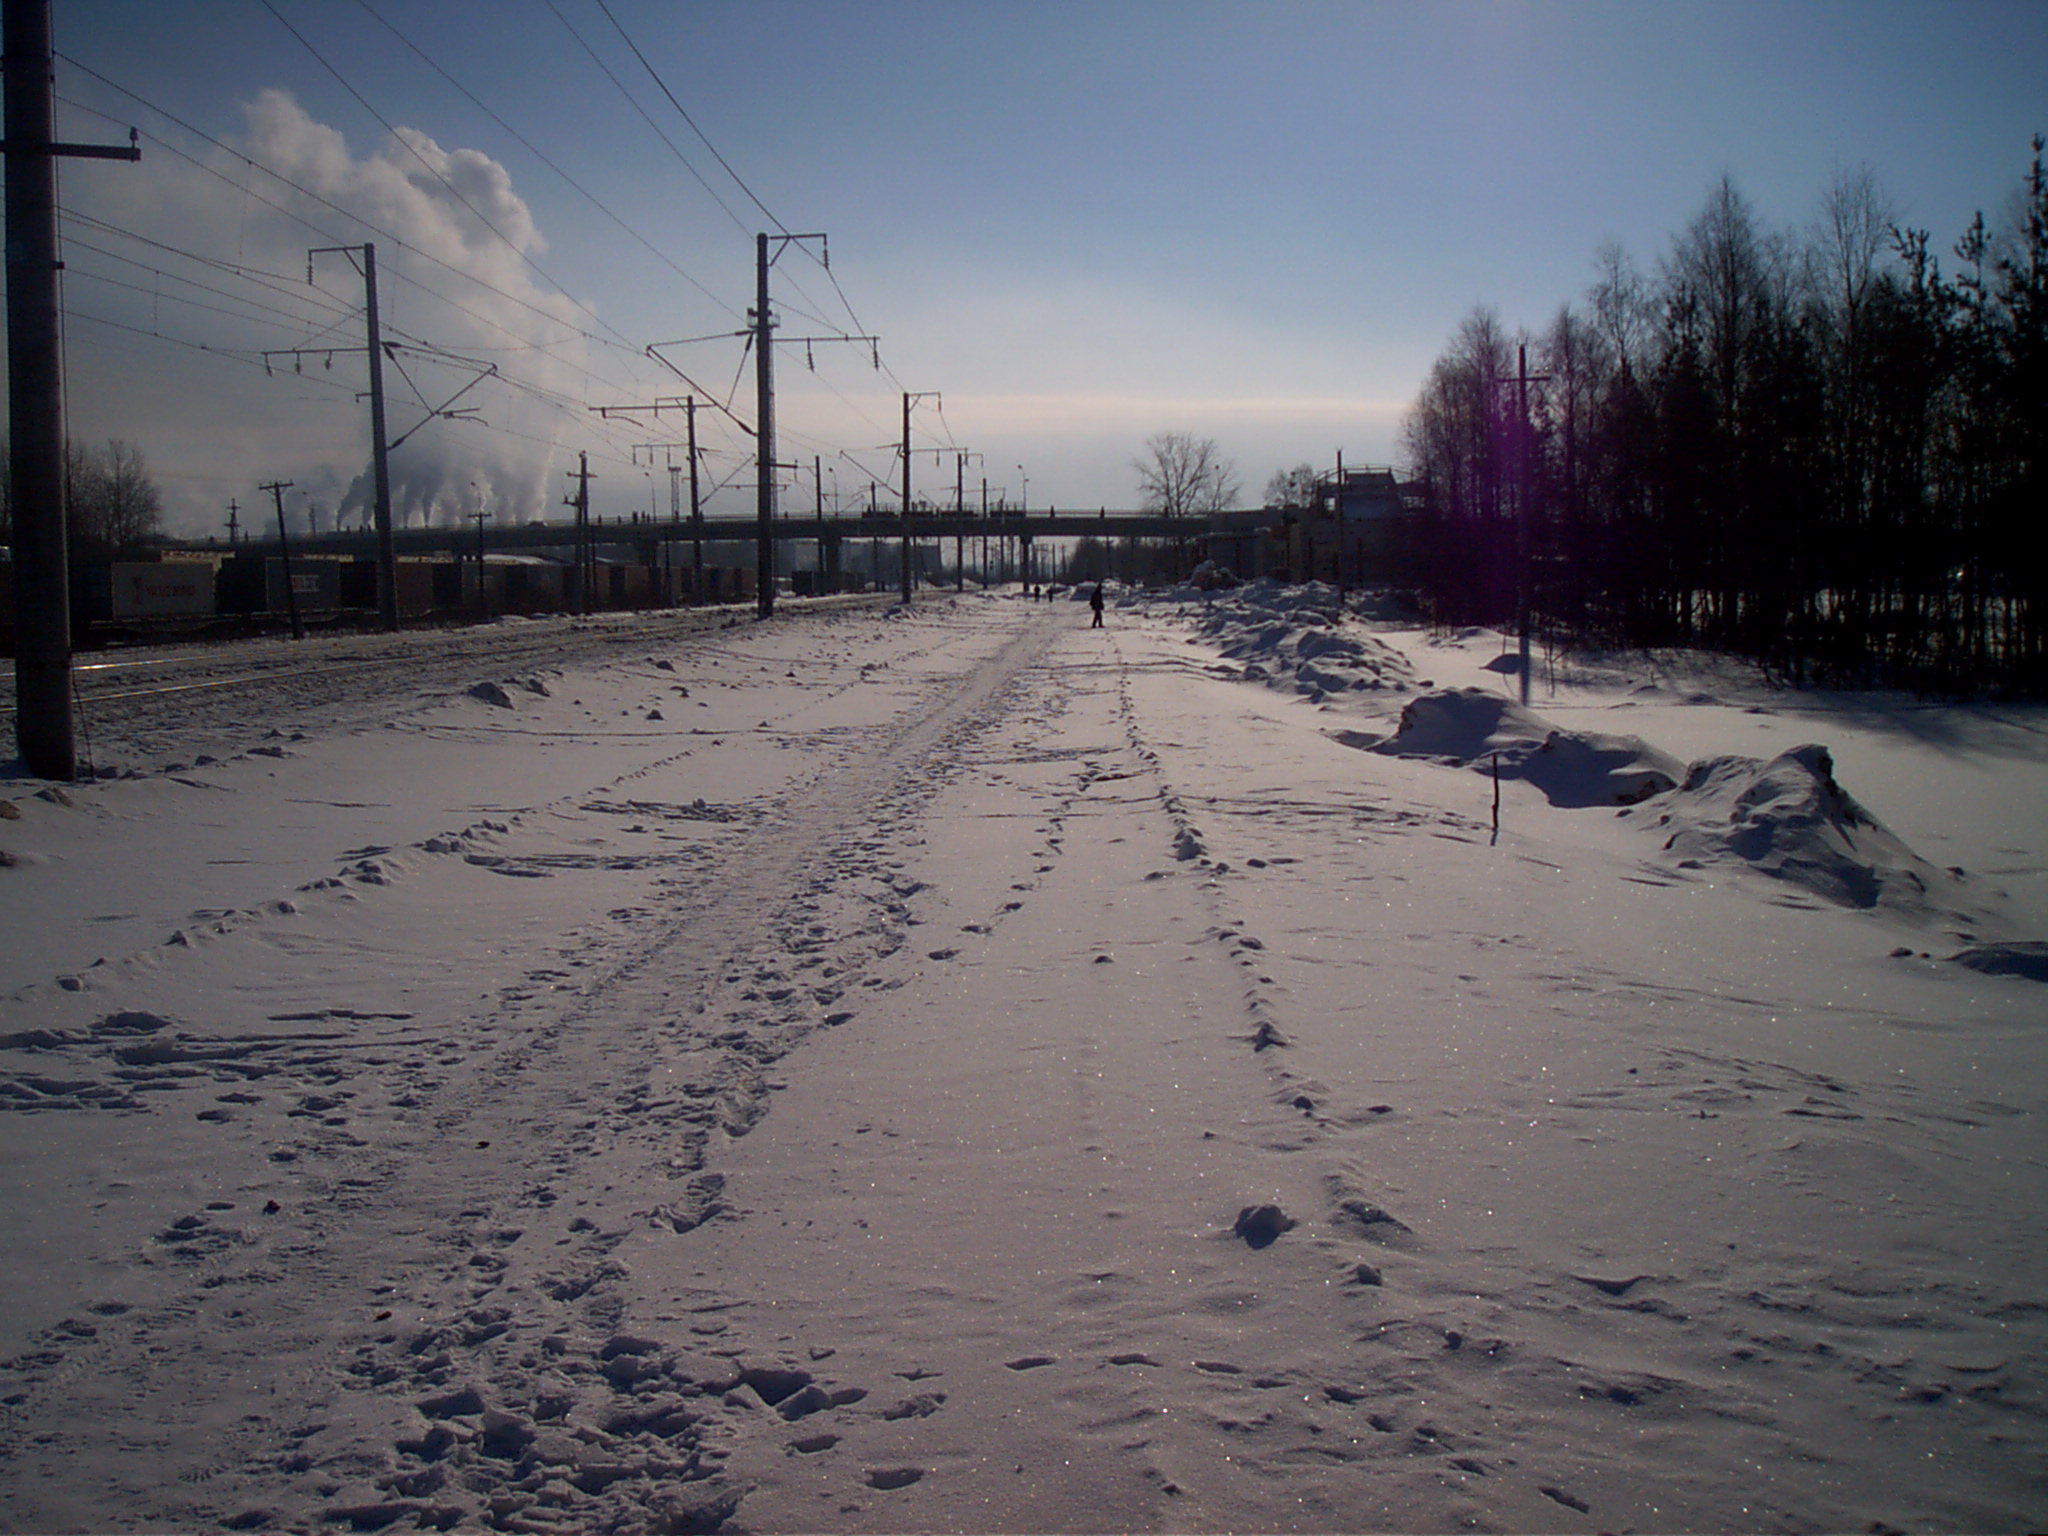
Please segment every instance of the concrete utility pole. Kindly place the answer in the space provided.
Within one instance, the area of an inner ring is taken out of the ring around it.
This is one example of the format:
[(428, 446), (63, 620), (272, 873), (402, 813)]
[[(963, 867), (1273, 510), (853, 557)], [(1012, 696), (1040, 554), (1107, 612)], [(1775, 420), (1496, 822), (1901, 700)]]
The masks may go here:
[(282, 499), (282, 491), (292, 487), (294, 482), (272, 482), (263, 484), (258, 488), (273, 494), (276, 509), (284, 587), (292, 637), (296, 641), (303, 639), (303, 629), (296, 599), (296, 588), (293, 577), (287, 525)]
[(477, 586), (478, 608), (480, 616), (488, 616), (489, 608), (488, 601), (485, 524), (491, 517), (490, 513), (480, 510), (470, 515), (477, 525)]
[[(610, 405), (588, 407), (592, 412), (603, 417), (622, 416), (636, 417), (643, 412), (650, 412), (658, 419), (663, 409), (681, 406), (686, 412), (687, 431), (685, 444), (657, 443), (637, 445), (651, 450), (685, 446), (689, 457), (693, 556), (691, 602), (702, 602), (704, 593), (703, 535), (696, 422), (697, 408), (701, 402), (692, 395), (660, 397), (645, 405)], [(647, 348), (647, 354), (678, 372), (655, 348), (662, 345), (675, 345), (680, 343), (657, 343)], [(679, 512), (672, 484), (671, 524), (679, 522)], [(672, 483), (677, 468), (671, 464)]]
[(668, 534), (661, 543), (664, 578), (663, 603), (667, 608), (675, 605), (673, 570), (673, 542), (681, 517), (680, 479), (682, 468), (671, 463), (666, 466), (670, 480), (670, 522)]
[(381, 340), (375, 245), (367, 242), (362, 249), (366, 301), (369, 395), (373, 457), (374, 512), (378, 542), (378, 595), (381, 626), (389, 633), (399, 629), (395, 544), (390, 491), (382, 365), (383, 351)]
[(911, 465), (911, 415), (914, 403), (926, 398), (939, 399), (938, 392), (906, 392), (902, 396), (902, 435), (900, 447), (903, 481), (901, 518), (902, 522), (901, 551), (902, 561), (901, 584), (901, 599), (906, 605), (912, 601), (912, 547), (913, 543)]
[(71, 652), (61, 337), (59, 323), (56, 169), (57, 157), (140, 160), (134, 132), (127, 148), (55, 142), (50, 0), (4, 0), (4, 61), (5, 260), (16, 654), (17, 738), (23, 764), (35, 777), (70, 782), (77, 771), (71, 689)]
[(824, 595), (827, 539), (823, 482), (822, 456), (814, 455), (813, 466), (814, 488), (814, 507), (818, 530), (815, 558), (814, 596)]
[[(769, 273), (783, 250), (792, 243), (819, 242), (821, 263), (829, 268), (829, 254), (824, 233), (770, 235), (756, 233), (756, 303), (748, 310), (749, 329), (735, 334), (749, 338), (756, 351), (756, 424), (752, 429), (737, 423), (757, 438), (757, 613), (762, 620), (773, 616), (775, 562), (773, 528), (777, 496), (776, 472), (785, 467), (775, 459), (773, 359), (775, 321), (770, 302)], [(783, 337), (812, 346), (825, 343), (856, 342), (879, 348), (876, 336)], [(651, 343), (646, 352), (689, 384), (689, 377), (660, 354), (659, 347), (685, 344), (680, 342)], [(706, 341), (720, 338), (706, 336), (689, 340)], [(874, 360), (879, 370), (878, 349)]]
[(577, 613), (586, 614), (590, 611), (591, 587), (594, 583), (594, 547), (590, 530), (588, 484), (593, 477), (587, 467), (588, 452), (579, 452), (579, 469), (572, 473), (579, 483), (575, 497), (565, 499), (564, 504), (575, 510), (575, 538), (577, 585)]
[(382, 362), (383, 356), (374, 243), (359, 246), (318, 248), (308, 251), (308, 279), (311, 283), (313, 259), (322, 254), (343, 254), (359, 262), (364, 281), (373, 486), (373, 519), (378, 542), (377, 577), (380, 624), (387, 632), (399, 629), (395, 543), (391, 503)]
[(704, 584), (703, 522), (700, 496), (699, 463), (696, 428), (697, 399), (692, 395), (686, 397), (687, 442), (690, 482), (690, 502), (693, 554), (692, 603), (702, 603)]
[[(983, 460), (983, 454), (964, 450), (956, 450), (955, 526), (956, 530), (956, 591), (964, 592), (964, 524), (965, 518), (964, 495), (964, 468), (969, 459)], [(986, 511), (986, 483), (984, 479), (983, 488), (984, 516)]]

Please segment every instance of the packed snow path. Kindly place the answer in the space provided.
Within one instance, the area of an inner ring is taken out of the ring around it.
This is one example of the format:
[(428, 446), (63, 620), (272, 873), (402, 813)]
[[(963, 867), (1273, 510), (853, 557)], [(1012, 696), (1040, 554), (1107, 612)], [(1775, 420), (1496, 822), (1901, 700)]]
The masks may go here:
[(497, 674), (353, 732), (302, 720), (217, 760), (16, 803), (0, 1066), (9, 1309), (0, 1336), (0, 1526), (13, 1530), (146, 1527), (879, 1530), (2023, 1528), (2039, 1494), (2048, 1300), (2040, 1284), (2042, 985), (1943, 963), (1963, 942), (1936, 917), (1845, 910), (1764, 877), (1676, 858), (1629, 813), (1565, 807), (1512, 783), (1498, 840), (1484, 777), (1380, 750), (1432, 656), (1375, 651), (1381, 717), (1320, 708), (1341, 648), (1322, 641), (1312, 690), (1262, 689), (1213, 637), (1127, 607), (1094, 632), (1082, 605), (969, 600), (660, 639), (624, 628), (613, 661)]

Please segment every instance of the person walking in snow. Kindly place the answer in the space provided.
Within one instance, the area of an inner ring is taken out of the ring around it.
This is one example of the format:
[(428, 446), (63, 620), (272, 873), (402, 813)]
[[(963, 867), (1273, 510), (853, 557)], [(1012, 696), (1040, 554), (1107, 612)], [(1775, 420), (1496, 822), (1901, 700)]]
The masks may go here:
[(1091, 627), (1103, 627), (1104, 599), (1104, 585), (1098, 582), (1089, 600), (1093, 616)]

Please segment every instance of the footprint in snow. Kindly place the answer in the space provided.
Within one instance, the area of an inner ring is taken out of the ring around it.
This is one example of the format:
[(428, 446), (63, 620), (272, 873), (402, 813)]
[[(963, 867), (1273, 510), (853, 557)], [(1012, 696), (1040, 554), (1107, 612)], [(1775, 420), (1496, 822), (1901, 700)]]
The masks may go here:
[(869, 1486), (880, 1491), (892, 1491), (909, 1486), (919, 1481), (925, 1475), (924, 1469), (917, 1467), (893, 1467), (889, 1468), (870, 1468), (867, 1472), (867, 1482)]

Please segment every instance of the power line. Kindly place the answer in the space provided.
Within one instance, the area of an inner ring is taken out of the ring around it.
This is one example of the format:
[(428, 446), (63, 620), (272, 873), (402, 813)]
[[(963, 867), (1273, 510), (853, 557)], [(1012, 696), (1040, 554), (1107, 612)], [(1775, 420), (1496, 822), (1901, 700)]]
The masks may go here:
[(257, 0), (307, 51), (420, 165), (446, 191), (459, 202), (503, 245), (565, 298), (624, 343), (626, 339), (591, 308), (575, 298), (556, 279), (537, 263), (423, 156), (411, 140), (378, 111), (376, 107), (279, 12), (272, 0)]
[(734, 224), (744, 233), (750, 233), (747, 226), (691, 161), (660, 127), (632, 93), (563, 13), (554, 0), (546, 0), (549, 9), (621, 95)]
[[(373, 233), (409, 255), (452, 274), (595, 345), (638, 356), (638, 349), (625, 342), (591, 332), (438, 256), (265, 165), (67, 55), (58, 55), (64, 62), (151, 111), (247, 167), (259, 171), (310, 201)], [(341, 240), (336, 232), (320, 226), (297, 211), (229, 179), (221, 171), (158, 136), (145, 132), (143, 137), (200, 170), (251, 197), (303, 227), (329, 240)], [(395, 269), (394, 275), (485, 325), (521, 341), (527, 341), (492, 317), (482, 315), (404, 271)]]
[(718, 306), (738, 318), (739, 311), (720, 297), (693, 274), (676, 262), (534, 144), (369, 4), (369, 0), (356, 0), (362, 8), (492, 121), (660, 261)]
[[(304, 295), (304, 302), (325, 310), (332, 316), (326, 329), (332, 330), (356, 322), (362, 314), (360, 307), (350, 308), (333, 299), (318, 289), (308, 289), (295, 278), (285, 287), (283, 278), (274, 281), (258, 281), (258, 286), (294, 298)], [(76, 215), (77, 219), (93, 227), (204, 264), (245, 275), (247, 270), (198, 253), (187, 251), (85, 215)], [(389, 329), (392, 336), (410, 343), (425, 351), (435, 352), (446, 357), (458, 357), (462, 355), (394, 326)], [(568, 397), (502, 373), (500, 377), (525, 388), (536, 395), (567, 410), (563, 403)], [(435, 290), (416, 284), (425, 291), (441, 299), (459, 312), (483, 323), (496, 325), (496, 329), (505, 330), (487, 316), (481, 315), (439, 294)], [(159, 270), (114, 252), (107, 252), (86, 242), (74, 239), (73, 244), (107, 256), (113, 260), (127, 262), (153, 272)], [(176, 274), (163, 273), (173, 281), (182, 282), (230, 297), (235, 296)], [(291, 314), (271, 307), (257, 306), (302, 325), (311, 323), (308, 316)], [(301, 350), (320, 350), (317, 332), (301, 339)], [(524, 342), (518, 350), (541, 351), (557, 343)], [(79, 275), (111, 283), (117, 280), (81, 271)], [(264, 273), (262, 279), (271, 279), (275, 275)], [(517, 333), (506, 330), (505, 334), (517, 337)], [(173, 302), (194, 302), (174, 298)], [(465, 351), (493, 349), (466, 348)], [(208, 348), (216, 353), (224, 349)], [(254, 300), (242, 300), (252, 304)]]
[[(261, 1), (273, 16), (465, 208), (524, 264), (554, 288), (556, 298), (589, 316), (611, 334), (598, 335), (557, 311), (514, 293), (436, 256), (199, 129), (76, 60), (65, 62), (248, 168), (257, 171), (309, 202), (339, 214), (352, 227), (362, 227), (389, 241), (397, 250), (442, 269), (560, 329), (564, 334), (553, 340), (536, 340), (508, 327), (500, 318), (479, 311), (404, 270), (393, 269), (391, 274), (473, 322), (501, 334), (516, 345), (510, 348), (473, 348), (474, 351), (530, 351), (553, 355), (552, 350), (579, 339), (599, 348), (634, 352), (636, 355), (652, 355), (706, 398), (714, 396), (650, 349), (648, 354), (640, 354), (628, 345), (619, 331), (570, 294), (544, 269), (534, 262), (502, 231), (440, 175), (407, 136), (376, 110), (323, 55), (266, 0)], [(430, 57), (365, 0), (357, 1), (383, 27), (401, 41), (496, 124), (659, 259), (717, 304), (726, 309), (709, 288), (653, 247), (649, 241)], [(106, 232), (162, 250), (266, 289), (273, 298), (283, 298), (300, 290), (295, 281), (223, 258), (186, 250), (95, 220)], [(598, 0), (605, 17), (684, 122), (760, 212), (779, 229), (783, 226), (708, 138), (609, 8)], [(218, 312), (258, 324), (266, 314), (298, 325), (314, 324), (314, 316), (294, 315), (254, 298), (246, 298), (175, 273), (167, 273), (114, 251), (81, 242), (87, 248), (111, 260), (125, 261), (157, 277), (247, 305), (253, 313)], [(606, 65), (553, 0), (547, 1), (558, 20), (719, 206), (742, 229), (746, 227), (685, 154), (663, 133), (625, 85)], [(247, 186), (246, 174), (241, 181), (156, 135), (150, 135), (152, 142), (299, 225), (331, 239), (337, 237), (288, 204)], [(576, 406), (575, 396), (504, 372), (495, 377), (510, 389), (567, 416)], [(250, 355), (81, 314), (80, 318), (115, 326), (123, 331), (246, 363), (256, 363)], [(880, 432), (887, 430), (828, 376), (819, 381), (856, 418)], [(325, 312), (329, 326), (349, 323), (359, 311), (344, 310), (323, 292), (307, 295), (306, 303)], [(823, 252), (810, 253), (826, 274), (840, 306), (857, 326), (860, 318)], [(615, 390), (632, 388), (591, 367), (587, 358), (553, 360), (583, 372), (586, 385), (600, 383)], [(786, 302), (784, 307), (794, 314), (806, 315), (828, 330), (840, 329), (835, 321)], [(875, 347), (874, 363), (892, 382), (900, 382)], [(736, 394), (748, 352), (743, 349), (728, 401)], [(113, 278), (92, 274), (97, 279), (140, 292), (147, 291)], [(721, 407), (738, 427), (751, 431), (747, 423), (731, 412), (730, 404)], [(542, 442), (510, 428), (489, 427), (492, 431)], [(201, 309), (214, 308), (181, 295), (171, 299)], [(818, 439), (791, 434), (797, 440), (831, 451)], [(950, 444), (953, 436), (941, 413), (941, 433)], [(783, 280), (801, 294), (803, 288), (786, 272)], [(408, 338), (425, 349), (434, 346), (418, 337)], [(97, 111), (78, 103), (85, 112)]]
[(666, 98), (735, 183), (762, 214), (783, 235), (789, 235), (787, 228), (764, 204), (704, 133), (616, 18), (605, 0), (595, 0), (599, 8)]
[[(309, 317), (302, 312), (296, 313), (276, 305), (266, 304), (252, 296), (237, 293), (150, 265), (137, 259), (97, 245), (74, 234), (66, 242), (67, 251), (84, 251), (140, 270), (159, 280), (178, 284), (246, 306), (247, 312), (229, 310), (175, 294), (167, 294), (74, 266), (68, 268), (72, 275), (134, 290), (168, 302), (184, 304), (244, 319), (257, 320), (259, 315), (273, 316), (300, 325), (309, 323)], [(335, 324), (346, 317), (338, 312)]]

